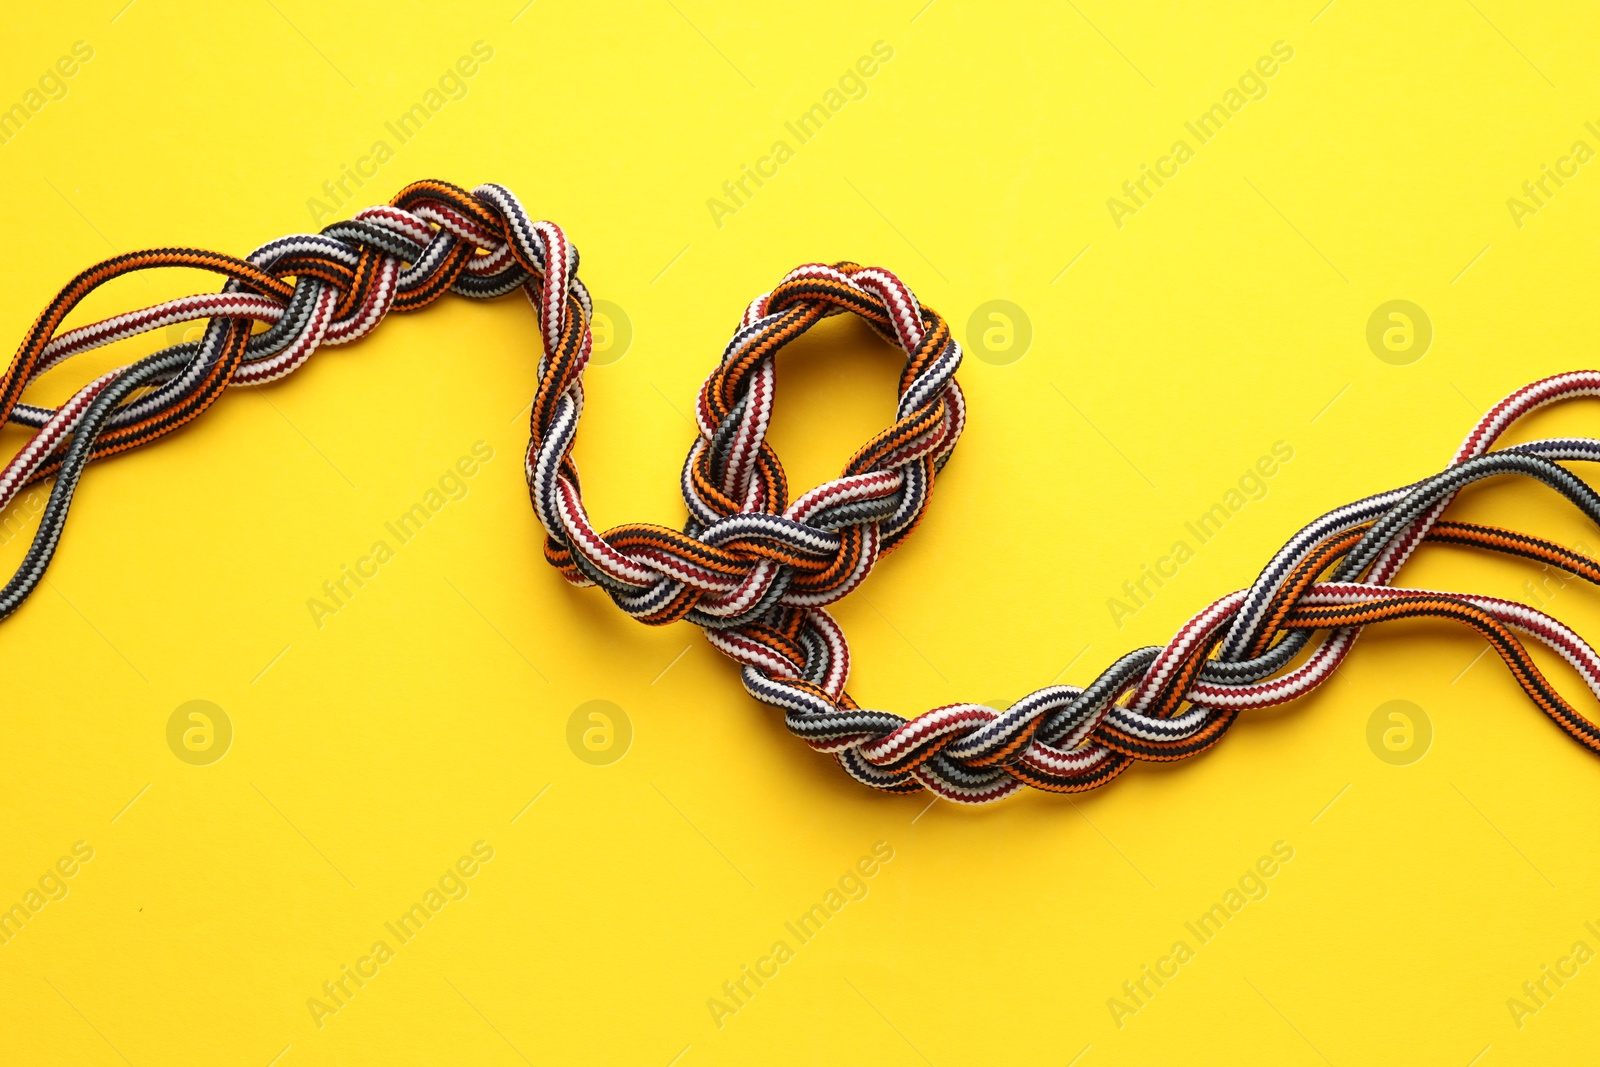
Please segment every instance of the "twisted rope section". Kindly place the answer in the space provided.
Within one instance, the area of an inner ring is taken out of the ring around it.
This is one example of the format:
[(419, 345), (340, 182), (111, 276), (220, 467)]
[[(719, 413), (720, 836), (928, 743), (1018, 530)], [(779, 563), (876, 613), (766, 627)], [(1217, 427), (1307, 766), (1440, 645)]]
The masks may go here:
[[(1600, 659), (1586, 641), (1558, 621), (1521, 603), (1470, 594), (1391, 587), (1396, 572), (1424, 541), (1497, 552), (1543, 563), (1600, 585), (1600, 564), (1537, 536), (1440, 518), (1460, 489), (1488, 478), (1511, 474), (1530, 478), (1558, 492), (1592, 521), (1600, 524), (1600, 496), (1561, 464), (1600, 460), (1600, 441), (1584, 438), (1549, 439), (1491, 451), (1496, 439), (1528, 412), (1560, 400), (1600, 395), (1600, 371), (1556, 375), (1518, 390), (1492, 409), (1469, 435), (1448, 469), (1430, 478), (1335, 509), (1304, 528), (1275, 556), (1252, 586), (1220, 598), (1188, 621), (1167, 645), (1129, 651), (1086, 687), (1054, 685), (1033, 692), (1003, 711), (976, 704), (953, 704), (908, 720), (882, 711), (833, 716), (820, 701), (800, 699), (783, 680), (745, 671), (746, 686), (759, 698), (785, 709), (790, 729), (820, 748), (832, 748), (856, 777), (883, 790), (926, 789), (958, 802), (981, 803), (1005, 797), (1025, 785), (1056, 792), (1080, 792), (1104, 785), (1137, 761), (1172, 761), (1196, 755), (1218, 742), (1244, 709), (1272, 706), (1306, 694), (1333, 674), (1365, 625), (1421, 618), (1454, 620), (1484, 635), (1536, 706), (1584, 748), (1600, 753), (1600, 729), (1564, 699), (1541, 672), (1518, 635), (1529, 636), (1561, 656), (1600, 699)], [(1291, 666), (1315, 633), (1321, 637), (1302, 662)]]
[[(0, 382), (0, 414), (37, 432), (0, 471), (0, 510), (27, 484), (55, 477), (36, 535), (17, 571), (0, 591), (0, 619), (13, 612), (40, 581), (58, 543), (76, 485), (89, 462), (155, 441), (200, 415), (231, 385), (263, 385), (295, 371), (319, 348), (367, 335), (389, 312), (421, 309), (448, 291), (486, 300), (521, 288), (538, 314), (542, 344), (525, 467), (533, 509), (547, 532), (546, 557), (574, 585), (599, 585), (625, 612), (650, 625), (689, 619), (738, 664), (749, 693), (784, 712), (789, 729), (863, 782), (891, 793), (924, 789), (961, 803), (988, 803), (1026, 786), (1066, 793), (1096, 788), (1137, 762), (1181, 760), (1213, 746), (1244, 710), (1289, 701), (1315, 688), (1340, 665), (1363, 626), (1417, 618), (1452, 619), (1484, 635), (1537, 706), (1584, 747), (1600, 752), (1600, 731), (1544, 679), (1518, 634), (1552, 648), (1600, 698), (1600, 658), (1578, 634), (1525, 604), (1468, 594), (1393, 587), (1394, 576), (1423, 542), (1492, 551), (1540, 562), (1600, 584), (1600, 565), (1556, 544), (1512, 531), (1441, 520), (1458, 491), (1483, 479), (1514, 474), (1544, 483), (1600, 523), (1600, 496), (1561, 464), (1600, 460), (1600, 440), (1566, 437), (1493, 450), (1498, 437), (1530, 410), (1573, 397), (1600, 395), (1600, 371), (1557, 375), (1518, 390), (1483, 417), (1442, 474), (1332, 510), (1291, 537), (1250, 588), (1224, 596), (1190, 619), (1166, 646), (1129, 651), (1086, 686), (1049, 685), (1003, 709), (953, 703), (912, 718), (859, 707), (845, 689), (850, 664), (847, 640), (824, 607), (848, 593), (915, 528), (966, 421), (955, 373), (962, 355), (943, 320), (889, 272), (850, 263), (802, 265), (751, 304), (697, 400), (697, 435), (680, 476), (688, 517), (682, 530), (640, 523), (597, 532), (584, 509), (572, 449), (583, 406), (582, 375), (592, 352), (590, 296), (577, 277), (578, 254), (557, 225), (532, 220), (508, 190), (491, 184), (467, 191), (430, 180), (317, 235), (291, 235), (263, 246), (243, 260), (194, 249), (160, 249), (110, 258), (74, 278), (39, 316)], [(895, 422), (861, 448), (838, 477), (791, 500), (782, 463), (766, 440), (774, 400), (777, 353), (821, 319), (846, 312), (856, 315), (904, 354)], [(170, 347), (90, 381), (56, 409), (21, 402), (25, 388), (70, 357), (156, 328), (204, 319), (202, 338)], [(186, 297), (65, 331), (66, 316), (98, 286), (133, 271), (172, 266), (207, 269), (228, 279), (221, 293)]]
[[(548, 362), (587, 354), (592, 303), (576, 275), (577, 253), (553, 223), (533, 222), (508, 190), (488, 184), (470, 193), (448, 183), (427, 181), (408, 186), (390, 205), (370, 208), (315, 235), (293, 235), (263, 245), (244, 260), (196, 249), (166, 248), (115, 256), (86, 270), (67, 284), (34, 323), (0, 382), (0, 416), (38, 431), (0, 471), (0, 510), (9, 506), (23, 486), (54, 476), (56, 481), (25, 559), (0, 592), (0, 619), (15, 611), (42, 579), (57, 545), (78, 481), (88, 462), (150, 443), (189, 422), (217, 400), (227, 385), (263, 385), (296, 371), (321, 346), (350, 343), (366, 335), (391, 311), (416, 311), (449, 291), (484, 300), (522, 288), (539, 313)], [(57, 409), (20, 402), (23, 391), (43, 374), (82, 353), (159, 328), (199, 319), (207, 322), (200, 340), (175, 345), (91, 381)], [(71, 330), (60, 329), (67, 316), (95, 289), (125, 274), (164, 267), (199, 268), (227, 278), (223, 292), (179, 298)]]

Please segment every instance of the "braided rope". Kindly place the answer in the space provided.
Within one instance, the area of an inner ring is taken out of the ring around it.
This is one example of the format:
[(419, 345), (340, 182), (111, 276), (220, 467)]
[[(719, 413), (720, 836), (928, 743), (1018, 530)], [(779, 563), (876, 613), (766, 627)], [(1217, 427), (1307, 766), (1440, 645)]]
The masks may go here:
[[(0, 619), (15, 611), (42, 579), (57, 546), (75, 488), (89, 462), (155, 441), (199, 415), (230, 385), (261, 386), (296, 371), (318, 348), (363, 338), (391, 311), (416, 311), (449, 292), (489, 300), (522, 288), (538, 316), (543, 344), (524, 466), (532, 505), (546, 532), (545, 558), (573, 585), (597, 585), (626, 613), (652, 626), (688, 619), (740, 667), (746, 690), (783, 713), (789, 730), (866, 784), (891, 793), (924, 790), (964, 804), (995, 801), (1025, 786), (1072, 793), (1102, 786), (1135, 762), (1182, 760), (1216, 744), (1242, 711), (1294, 700), (1328, 679), (1366, 625), (1416, 618), (1452, 619), (1484, 635), (1540, 710), (1583, 746), (1600, 753), (1600, 728), (1567, 703), (1541, 673), (1518, 634), (1557, 653), (1600, 699), (1600, 655), (1559, 621), (1522, 604), (1489, 597), (1393, 587), (1398, 571), (1424, 541), (1497, 552), (1552, 565), (1600, 585), (1600, 564), (1551, 542), (1508, 530), (1441, 520), (1452, 499), (1469, 484), (1512, 473), (1546, 484), (1600, 524), (1600, 496), (1562, 464), (1600, 460), (1600, 440), (1567, 437), (1493, 449), (1508, 428), (1537, 407), (1600, 393), (1600, 371), (1560, 374), (1517, 390), (1483, 417), (1441, 474), (1330, 511), (1294, 534), (1249, 588), (1223, 596), (1187, 621), (1167, 645), (1129, 651), (1086, 686), (1047, 685), (1003, 709), (956, 703), (910, 718), (858, 706), (848, 693), (849, 645), (825, 607), (850, 592), (915, 529), (965, 424), (965, 404), (954, 378), (962, 353), (945, 322), (890, 272), (851, 263), (801, 265), (749, 305), (696, 403), (698, 433), (680, 475), (688, 519), (681, 530), (644, 523), (597, 531), (585, 511), (572, 449), (583, 408), (582, 375), (592, 352), (592, 300), (577, 276), (579, 254), (555, 224), (533, 220), (506, 188), (425, 181), (316, 235), (293, 235), (265, 244), (245, 259), (175, 247), (112, 257), (75, 277), (38, 317), (0, 381), (0, 415), (37, 431), (0, 471), (0, 511), (28, 484), (55, 478), (38, 530), (17, 571), (0, 590)], [(862, 446), (838, 477), (791, 499), (783, 466), (766, 439), (774, 402), (777, 353), (824, 317), (853, 313), (905, 355), (894, 423)], [(55, 409), (21, 402), (38, 376), (79, 354), (171, 324), (205, 320), (204, 335), (95, 378)], [(177, 299), (65, 331), (65, 317), (95, 288), (132, 271), (175, 266), (209, 270), (228, 279), (221, 292)]]

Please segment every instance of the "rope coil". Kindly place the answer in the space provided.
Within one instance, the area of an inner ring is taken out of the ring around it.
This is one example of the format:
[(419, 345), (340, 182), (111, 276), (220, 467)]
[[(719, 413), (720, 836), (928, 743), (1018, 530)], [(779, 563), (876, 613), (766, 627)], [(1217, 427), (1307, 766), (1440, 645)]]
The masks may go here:
[[(1484, 635), (1538, 708), (1584, 747), (1600, 753), (1600, 729), (1563, 699), (1540, 671), (1518, 634), (1552, 648), (1600, 699), (1600, 655), (1562, 623), (1521, 603), (1474, 595), (1393, 587), (1398, 571), (1423, 542), (1493, 551), (1547, 564), (1600, 585), (1600, 565), (1557, 544), (1510, 530), (1441, 520), (1451, 501), (1468, 484), (1512, 473), (1546, 484), (1600, 524), (1600, 496), (1562, 463), (1600, 460), (1600, 440), (1562, 437), (1493, 450), (1505, 430), (1530, 411), (1567, 398), (1600, 395), (1600, 371), (1560, 374), (1517, 390), (1484, 416), (1441, 474), (1334, 509), (1292, 536), (1249, 588), (1223, 596), (1187, 621), (1166, 646), (1137, 649), (1120, 657), (1087, 686), (1047, 685), (1002, 710), (964, 702), (910, 717), (860, 707), (848, 694), (849, 644), (825, 607), (849, 593), (914, 530), (965, 425), (965, 403), (954, 377), (962, 354), (946, 323), (889, 271), (849, 263), (801, 265), (750, 304), (696, 402), (697, 436), (682, 467), (683, 529), (633, 523), (598, 532), (585, 511), (572, 451), (583, 407), (582, 377), (592, 352), (592, 300), (577, 275), (579, 254), (556, 224), (533, 220), (506, 188), (425, 181), (316, 235), (293, 235), (265, 244), (245, 259), (175, 247), (112, 257), (75, 277), (38, 317), (0, 381), (0, 415), (37, 431), (0, 471), (0, 511), (28, 484), (55, 478), (33, 542), (0, 595), (0, 619), (14, 612), (39, 583), (56, 549), (76, 485), (89, 462), (157, 440), (201, 414), (229, 386), (265, 385), (299, 369), (320, 346), (350, 343), (370, 333), (389, 312), (419, 310), (448, 292), (488, 300), (522, 289), (537, 313), (543, 342), (524, 465), (532, 506), (546, 533), (545, 557), (573, 585), (600, 587), (624, 612), (652, 626), (688, 619), (739, 666), (748, 692), (783, 712), (788, 729), (862, 782), (889, 793), (928, 790), (958, 803), (989, 803), (1026, 787), (1073, 793), (1102, 786), (1137, 761), (1182, 760), (1214, 745), (1242, 712), (1301, 697), (1334, 673), (1364, 626), (1413, 618), (1450, 618)], [(840, 476), (791, 499), (783, 464), (766, 439), (774, 402), (777, 353), (824, 317), (852, 313), (905, 355), (894, 422), (855, 453)], [(205, 269), (227, 278), (221, 293), (187, 296), (63, 332), (65, 317), (95, 288), (132, 271), (175, 266)], [(29, 384), (73, 356), (155, 329), (199, 319), (206, 323), (201, 339), (174, 345), (90, 381), (56, 409), (20, 402)]]

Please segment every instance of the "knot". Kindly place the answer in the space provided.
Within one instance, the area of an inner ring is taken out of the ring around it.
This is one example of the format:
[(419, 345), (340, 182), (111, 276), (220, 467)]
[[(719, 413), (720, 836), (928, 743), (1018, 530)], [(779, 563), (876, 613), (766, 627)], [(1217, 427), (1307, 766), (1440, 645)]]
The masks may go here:
[[(571, 466), (570, 453), (581, 395), (534, 427), (529, 470), (534, 504), (549, 533), (546, 556), (576, 585), (598, 584), (629, 614), (652, 625), (687, 619), (728, 639), (756, 640), (782, 612), (828, 604), (858, 586), (882, 555), (898, 545), (922, 517), (935, 476), (947, 460), (965, 423), (964, 401), (953, 379), (961, 353), (944, 322), (889, 272), (845, 264), (805, 265), (790, 272), (773, 291), (753, 302), (698, 397), (698, 437), (689, 451), (680, 482), (690, 517), (681, 531), (637, 523), (597, 533), (588, 520)], [(773, 410), (776, 354), (819, 320), (845, 312), (854, 313), (905, 354), (895, 423), (864, 444), (840, 475), (791, 501), (784, 467), (766, 439)]]

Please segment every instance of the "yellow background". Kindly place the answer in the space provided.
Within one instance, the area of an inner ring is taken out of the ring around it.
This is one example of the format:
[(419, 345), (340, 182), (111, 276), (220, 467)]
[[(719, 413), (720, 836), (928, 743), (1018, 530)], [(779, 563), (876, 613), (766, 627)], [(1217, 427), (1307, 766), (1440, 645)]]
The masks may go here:
[[(794, 1063), (1526, 1063), (1575, 1062), (1595, 1038), (1600, 966), (1592, 962), (1519, 1027), (1506, 1003), (1600, 924), (1597, 765), (1531, 708), (1480, 639), (1437, 624), (1366, 635), (1340, 674), (1311, 699), (1245, 717), (1218, 749), (1179, 766), (1140, 767), (1088, 797), (1029, 795), (979, 811), (871, 793), (792, 738), (690, 626), (646, 629), (546, 567), (519, 467), (539, 341), (526, 302), (445, 299), (260, 391), (237, 389), (177, 436), (88, 472), (48, 582), (6, 625), (0, 901), (9, 907), (79, 840), (95, 855), (0, 953), (0, 1061), (25, 1064)], [(574, 238), (591, 291), (627, 311), (634, 340), (620, 361), (593, 368), (577, 455), (596, 522), (682, 521), (675, 476), (693, 433), (684, 416), (746, 302), (799, 262), (847, 258), (893, 268), (964, 337), (974, 308), (1004, 298), (1031, 319), (1032, 347), (1009, 365), (967, 360), (970, 424), (917, 535), (836, 611), (853, 642), (857, 698), (908, 713), (955, 700), (1012, 699), (1058, 678), (1082, 684), (1129, 647), (1164, 641), (1194, 610), (1249, 581), (1284, 538), (1321, 511), (1440, 469), (1481, 410), (1527, 380), (1591, 363), (1600, 173), (1592, 163), (1519, 228), (1505, 202), (1600, 121), (1596, 14), (1586, 5), (1469, 0), (1181, 5), (930, 3), (717, 6), (700, 0), (351, 6), (255, 0), (213, 11), (163, 0), (17, 6), (0, 38), (0, 105), (18, 101), (77, 40), (95, 54), (0, 152), (3, 334), (16, 338), (69, 275), (114, 251), (181, 243), (239, 253), (314, 224), (306, 202), (382, 138), (396, 151), (339, 216), (425, 177), (503, 183)], [(798, 490), (824, 479), (892, 413), (895, 359), (860, 327), (833, 321), (785, 354), (775, 440)], [(495, 459), (320, 630), (305, 604), (481, 439)], [(1119, 229), (1105, 204), (1280, 40), (1294, 49), (1266, 88)], [(1280, 440), (1295, 458), (1120, 629), (1105, 604)], [(479, 840), (495, 849), (469, 886), (320, 1028), (307, 1005)], [(881, 39), (894, 58), (720, 228), (706, 205)], [(708, 1005), (881, 840), (894, 858), (737, 1013), (715, 1022)], [(1453, 513), (1579, 543), (1600, 539), (1545, 490), (1499, 483), (1468, 493)], [(1522, 596), (1538, 569), (1433, 547), (1405, 570), (1404, 583)], [(1372, 310), (1394, 298), (1420, 304), (1435, 328), (1431, 350), (1405, 367), (1379, 361), (1364, 338)], [(224, 708), (236, 735), (220, 762), (191, 767), (166, 746), (168, 716), (195, 698)], [(1368, 718), (1391, 699), (1414, 702), (1433, 725), (1432, 750), (1407, 767), (1383, 763), (1366, 744)], [(591, 699), (623, 708), (634, 737), (621, 761), (594, 767), (567, 747), (568, 716)], [(1185, 930), (1280, 840), (1294, 858), (1205, 946)], [(404, 146), (384, 131), (480, 39), (494, 57)], [(217, 285), (214, 278), (172, 273), (111, 286), (74, 323)], [(1182, 939), (1195, 957), (1120, 1027), (1106, 1003)], [(36, 395), (57, 400), (93, 373), (167, 341), (148, 337), (52, 374)], [(1600, 632), (1595, 594), (1571, 584), (1551, 609), (1583, 632)], [(1542, 414), (1515, 436), (1589, 432), (1592, 405)], [(1551, 670), (1575, 704), (1593, 706), (1569, 670)]]

